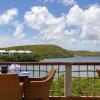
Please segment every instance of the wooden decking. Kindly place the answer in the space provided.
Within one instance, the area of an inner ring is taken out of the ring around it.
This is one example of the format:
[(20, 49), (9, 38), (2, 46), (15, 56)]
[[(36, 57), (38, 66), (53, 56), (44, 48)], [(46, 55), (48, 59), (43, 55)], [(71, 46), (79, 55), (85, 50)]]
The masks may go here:
[[(76, 97), (72, 96), (74, 97), (50, 97), (50, 99), (48, 100), (100, 100), (100, 97)], [(24, 100), (24, 99), (23, 98), (23, 100)]]
[(93, 96), (89, 97), (77, 97), (71, 96), (73, 97), (50, 97), (50, 100), (100, 100), (100, 97), (91, 97)]

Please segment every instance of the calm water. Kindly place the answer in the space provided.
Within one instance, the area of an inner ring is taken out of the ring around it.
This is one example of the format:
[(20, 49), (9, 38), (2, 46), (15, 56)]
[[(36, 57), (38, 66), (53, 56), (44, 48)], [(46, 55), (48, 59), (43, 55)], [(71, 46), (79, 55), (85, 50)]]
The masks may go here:
[[(53, 59), (45, 59), (44, 61), (52, 62), (56, 61), (54, 62), (100, 62), (100, 57), (84, 57), (78, 56), (76, 57), (63, 58)], [(80, 68), (81, 71), (80, 74), (81, 77), (87, 77), (87, 66), (83, 66), (83, 64)], [(78, 77), (79, 73), (74, 71), (78, 71), (79, 69), (79, 67), (74, 65), (73, 64), (72, 69), (73, 73), (72, 74), (73, 77)], [(94, 77), (94, 71), (93, 73), (94, 69), (94, 66), (88, 66), (88, 70), (92, 72), (88, 72), (88, 76), (90, 77)], [(100, 66), (95, 66), (95, 69), (100, 69)], [(62, 70), (64, 70), (63, 66), (61, 69)], [(95, 73), (95, 76), (97, 76), (97, 73)]]
[(100, 62), (100, 57), (84, 57), (79, 56), (75, 57), (71, 57), (67, 58), (62, 58), (48, 59), (44, 59), (44, 61), (45, 61), (55, 62), (53, 61), (61, 62), (59, 61), (64, 62)]
[[(49, 62), (100, 62), (100, 57), (68, 57), (70, 58), (65, 58), (51, 59), (44, 59), (45, 63), (46, 61)], [(81, 73), (80, 71), (80, 76), (85, 77), (87, 77), (87, 70), (87, 66), (81, 66), (80, 69), (82, 71)], [(72, 75), (73, 77), (77, 77), (79, 74), (78, 72), (74, 72), (74, 71), (78, 71), (79, 67), (74, 65), (73, 67), (72, 65), (72, 71), (73, 71)], [(94, 68), (94, 66), (88, 66), (88, 70), (90, 70), (92, 71), (88, 73), (88, 74), (90, 77), (94, 77), (94, 72), (93, 74)], [(39, 71), (38, 73), (39, 68), (40, 67), (36, 65), (35, 67), (34, 65), (34, 71), (35, 69), (34, 76), (34, 77), (39, 77)], [(32, 72), (33, 68), (32, 66), (28, 66), (28, 70), (31, 70), (29, 71), (30, 73), (30, 77), (32, 77), (33, 75), (33, 70)], [(65, 71), (65, 67), (64, 66), (60, 66), (60, 70), (59, 68), (60, 71)], [(40, 69), (40, 70), (44, 71), (43, 70), (45, 71), (46, 69), (46, 67), (45, 66), (41, 66)], [(46, 75), (46, 73), (44, 72), (41, 72), (40, 75), (41, 77)], [(100, 66), (96, 66), (95, 69), (100, 69)], [(48, 65), (48, 71), (49, 71), (51, 66)], [(24, 66), (20, 69), (25, 70), (25, 66)], [(59, 67), (55, 66), (57, 70), (57, 68)], [(56, 75), (57, 77), (57, 74)]]

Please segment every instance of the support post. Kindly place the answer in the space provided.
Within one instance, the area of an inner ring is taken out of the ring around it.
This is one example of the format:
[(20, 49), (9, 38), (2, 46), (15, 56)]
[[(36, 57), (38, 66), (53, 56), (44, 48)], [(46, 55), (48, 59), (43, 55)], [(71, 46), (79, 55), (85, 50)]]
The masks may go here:
[(66, 96), (72, 96), (72, 65), (66, 65), (65, 68), (64, 83), (64, 96), (68, 97)]

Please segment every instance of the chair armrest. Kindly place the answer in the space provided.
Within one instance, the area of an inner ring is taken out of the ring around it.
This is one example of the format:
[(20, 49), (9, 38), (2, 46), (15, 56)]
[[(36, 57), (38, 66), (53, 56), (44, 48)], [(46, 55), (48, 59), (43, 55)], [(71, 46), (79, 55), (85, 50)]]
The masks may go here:
[(22, 82), (20, 82), (20, 87), (23, 87), (24, 85), (24, 83)]
[(28, 78), (29, 81), (42, 81), (48, 78), (47, 77), (46, 75), (45, 77), (37, 78)]
[(40, 81), (42, 82), (38, 81), (32, 81), (28, 84), (31, 84), (28, 86), (32, 87), (36, 88), (34, 87), (38, 88), (46, 86), (44, 83), (45, 82)]
[(20, 97), (22, 97), (24, 93), (24, 83), (22, 82), (20, 82)]
[(38, 81), (30, 81), (26, 84), (33, 87), (37, 87), (35, 88), (39, 87), (38, 88), (42, 86), (43, 87), (48, 85), (50, 81), (49, 82), (46, 78), (46, 80)]

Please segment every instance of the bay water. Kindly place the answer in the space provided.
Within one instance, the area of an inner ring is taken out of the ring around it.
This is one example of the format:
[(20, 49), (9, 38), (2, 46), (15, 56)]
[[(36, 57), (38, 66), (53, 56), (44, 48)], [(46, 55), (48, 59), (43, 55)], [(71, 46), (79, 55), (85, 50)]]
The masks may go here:
[[(89, 64), (88, 69), (87, 69), (87, 66), (83, 65), (80, 66), (80, 72), (77, 71), (79, 71), (79, 67), (77, 65), (73, 65), (72, 68), (73, 73), (72, 71), (72, 77), (78, 77), (80, 74), (80, 77), (87, 77), (87, 70), (88, 70), (89, 70), (88, 73), (88, 77), (92, 77), (97, 76), (97, 74), (96, 72), (94, 76), (94, 70), (99, 69), (100, 69), (100, 66), (97, 65), (97, 67), (96, 65), (94, 69), (94, 65), (90, 65)], [(50, 59), (44, 59), (44, 61), (51, 62), (100, 62), (100, 57), (85, 56), (77, 56), (75, 57), (62, 58)], [(61, 69), (62, 70), (64, 70), (63, 66)]]
[[(88, 57), (84, 56), (86, 57), (78, 56), (76, 57), (62, 58), (57, 58), (53, 59), (55, 58), (49, 59), (45, 59), (42, 61), (47, 62), (100, 62), (100, 57)], [(39, 66), (37, 65), (35, 65), (34, 68), (34, 69), (35, 70), (33, 74), (33, 66), (28, 66), (27, 68), (30, 73), (30, 77), (34, 77), (32, 76), (37, 77), (42, 77), (46, 75), (46, 71), (45, 73), (46, 67), (42, 65), (40, 68), (40, 70), (41, 70), (43, 71), (39, 73), (38, 70), (39, 70)], [(84, 65), (80, 66), (80, 71), (81, 71), (79, 74), (79, 71), (78, 73), (79, 67), (74, 65), (73, 64), (72, 69), (73, 73), (72, 71), (72, 77), (78, 77), (79, 75), (80, 74), (80, 77), (87, 77), (87, 66)], [(94, 77), (94, 71), (93, 73), (94, 69), (94, 66), (90, 65), (92, 66), (88, 66), (88, 71), (89, 69), (88, 76), (90, 77)], [(63, 65), (59, 67), (59, 71), (61, 71), (63, 73), (65, 71), (65, 67)], [(49, 71), (51, 67), (49, 64), (47, 67), (48, 72)], [(100, 69), (100, 66), (95, 66), (95, 69)], [(21, 69), (21, 70), (25, 70), (25, 69), (24, 65)], [(54, 66), (56, 67), (57, 70), (58, 68), (58, 66)], [(95, 75), (97, 76), (97, 72)], [(57, 72), (56, 75), (57, 77)]]

